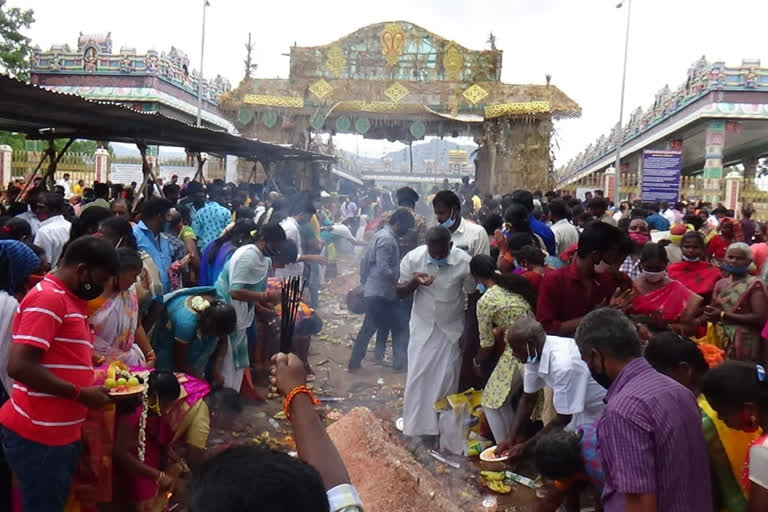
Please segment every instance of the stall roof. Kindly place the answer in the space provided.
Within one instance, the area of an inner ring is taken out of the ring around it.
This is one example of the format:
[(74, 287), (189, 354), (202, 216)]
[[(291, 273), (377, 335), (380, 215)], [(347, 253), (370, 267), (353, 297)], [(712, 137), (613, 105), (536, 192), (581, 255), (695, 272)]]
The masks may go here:
[(331, 156), (245, 138), (209, 128), (193, 126), (159, 113), (143, 113), (119, 104), (89, 100), (77, 95), (58, 93), (8, 77), (0, 74), (0, 130), (22, 132), (33, 138), (46, 138), (41, 130), (53, 129), (57, 138), (73, 138), (182, 147), (191, 152), (232, 155), (260, 161), (305, 160), (335, 160)]

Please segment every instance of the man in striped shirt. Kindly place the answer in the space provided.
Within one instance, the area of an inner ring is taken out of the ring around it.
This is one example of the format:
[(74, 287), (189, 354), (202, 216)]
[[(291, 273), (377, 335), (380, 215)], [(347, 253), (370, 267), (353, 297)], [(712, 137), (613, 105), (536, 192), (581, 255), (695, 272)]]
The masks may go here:
[(602, 498), (605, 512), (714, 512), (708, 451), (701, 427), (701, 416), (695, 397), (691, 391), (676, 381), (654, 370), (641, 354), (641, 345), (634, 325), (620, 310), (603, 307), (588, 314), (581, 322), (576, 332), (576, 341), (594, 379), (608, 390), (605, 399), (607, 405), (597, 425), (600, 455), (605, 478)]
[(119, 265), (114, 248), (106, 240), (83, 236), (70, 245), (57, 268), (27, 293), (16, 313), (12, 328), (12, 344), (7, 368), (9, 376), (15, 380), (10, 399), (0, 409), (3, 450), (7, 461), (20, 484), (24, 511), (59, 512), (64, 508), (80, 454), (82, 425), (86, 417), (87, 408), (100, 408), (110, 401), (105, 388), (93, 385), (93, 335), (86, 318), (86, 302), (100, 296), (107, 281), (117, 274)]

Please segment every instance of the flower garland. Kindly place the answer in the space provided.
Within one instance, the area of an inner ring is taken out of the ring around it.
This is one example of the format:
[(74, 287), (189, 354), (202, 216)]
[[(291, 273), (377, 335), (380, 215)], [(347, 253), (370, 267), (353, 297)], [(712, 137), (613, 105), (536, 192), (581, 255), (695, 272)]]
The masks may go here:
[(138, 458), (141, 463), (144, 463), (145, 459), (146, 441), (146, 426), (148, 410), (148, 386), (146, 386), (142, 394), (142, 409), (139, 422), (138, 445)]

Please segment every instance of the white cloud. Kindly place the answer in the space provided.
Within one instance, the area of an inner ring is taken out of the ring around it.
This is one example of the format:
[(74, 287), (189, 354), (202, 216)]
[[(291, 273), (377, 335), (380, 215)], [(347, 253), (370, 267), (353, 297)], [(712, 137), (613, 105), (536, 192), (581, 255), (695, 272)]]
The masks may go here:
[[(230, 0), (209, 0), (204, 75), (222, 74), (236, 84), (243, 75), (244, 42), (251, 31), (258, 77), (288, 77), (288, 57), (283, 55), (294, 42), (303, 45), (324, 45), (368, 24), (397, 19), (408, 20), (470, 48), (483, 48), (490, 30), (496, 34), (498, 47), (504, 50), (502, 79), (508, 83), (544, 83), (544, 74), (552, 73), (552, 82), (583, 106), (583, 118), (559, 123), (559, 163), (563, 163), (617, 122), (624, 37), (624, 11), (615, 9), (616, 0), (478, 0), (471, 2), (452, 0), (390, 0), (386, 2), (334, 0), (323, 2), (300, 0), (273, 2)], [(768, 49), (760, 20), (768, 19), (768, 3), (751, 0), (634, 0), (625, 112), (652, 104), (654, 93), (668, 83), (672, 88), (683, 82), (689, 65), (704, 54), (710, 59), (739, 65), (742, 58), (760, 58), (768, 66)], [(166, 50), (173, 45), (188, 53), (195, 69), (199, 64), (202, 0), (134, 0), (130, 2), (71, 0), (11, 0), (11, 4), (34, 8), (36, 21), (29, 34), (44, 50), (54, 43), (75, 44), (79, 32), (111, 32), (115, 51), (125, 45), (141, 51), (151, 48)]]

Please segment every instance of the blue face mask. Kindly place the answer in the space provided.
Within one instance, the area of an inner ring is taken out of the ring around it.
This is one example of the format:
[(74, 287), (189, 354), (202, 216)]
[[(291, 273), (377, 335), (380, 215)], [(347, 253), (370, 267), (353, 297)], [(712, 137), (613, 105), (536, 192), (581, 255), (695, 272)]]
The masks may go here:
[(526, 362), (526, 364), (535, 363), (538, 361), (538, 355), (534, 349), (534, 354), (531, 354), (530, 347), (529, 345), (526, 345), (527, 354), (528, 354)]
[(487, 287), (482, 283), (477, 283), (477, 284), (476, 288), (478, 292), (483, 293), (484, 293), (487, 291)]
[(436, 265), (439, 267), (443, 266), (447, 264), (448, 257), (443, 258), (441, 259), (437, 259), (433, 257), (429, 254), (427, 254), (427, 256), (428, 262)]
[(731, 266), (726, 263), (722, 263), (721, 268), (730, 274), (741, 275), (745, 275), (748, 271), (748, 266), (739, 266), (737, 267)]
[(439, 224), (442, 226), (448, 229), (449, 229), (455, 224), (455, 220), (453, 217), (453, 210), (451, 210), (451, 213), (448, 219), (441, 223)]

